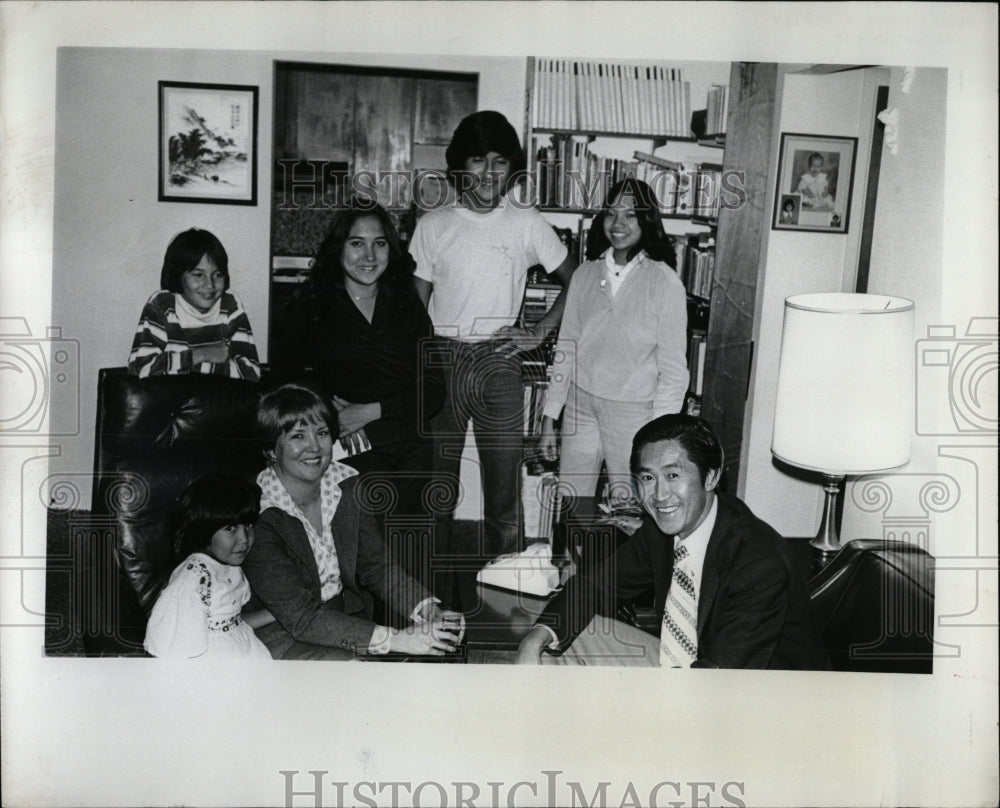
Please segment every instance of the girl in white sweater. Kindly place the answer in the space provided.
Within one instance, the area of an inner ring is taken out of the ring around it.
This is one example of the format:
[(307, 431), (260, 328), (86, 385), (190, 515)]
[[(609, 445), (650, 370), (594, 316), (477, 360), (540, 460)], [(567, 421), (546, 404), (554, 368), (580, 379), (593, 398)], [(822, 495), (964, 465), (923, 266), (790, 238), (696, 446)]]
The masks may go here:
[[(591, 226), (586, 261), (576, 271), (569, 287), (553, 368), (553, 375), (544, 406), (540, 447), (544, 457), (553, 460), (560, 455), (560, 481), (573, 487), (579, 496), (594, 496), (602, 463), (606, 465), (613, 498), (631, 496), (629, 457), (634, 432), (654, 417), (681, 411), (689, 379), (686, 359), (687, 311), (685, 288), (674, 271), (674, 250), (664, 231), (656, 195), (647, 184), (630, 176), (610, 189), (605, 207)], [(557, 447), (556, 422), (562, 414), (561, 447)]]

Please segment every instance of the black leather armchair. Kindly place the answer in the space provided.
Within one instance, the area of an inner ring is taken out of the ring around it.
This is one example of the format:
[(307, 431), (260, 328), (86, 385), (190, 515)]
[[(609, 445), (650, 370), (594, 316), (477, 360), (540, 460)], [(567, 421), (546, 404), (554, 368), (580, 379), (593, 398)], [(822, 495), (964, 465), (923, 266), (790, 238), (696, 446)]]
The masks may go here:
[(252, 480), (263, 467), (264, 458), (254, 433), (259, 385), (243, 381), (203, 375), (166, 376), (140, 380), (122, 368), (100, 370), (95, 447), (95, 479), (92, 504), (94, 518), (105, 521), (112, 529), (97, 533), (84, 561), (92, 566), (85, 578), (94, 591), (82, 593), (91, 616), (84, 627), (84, 641), (88, 654), (141, 654), (147, 616), (174, 566), (170, 518), (176, 498), (194, 479), (213, 472), (235, 473)]
[(864, 539), (848, 542), (808, 584), (814, 619), (829, 652), (834, 670), (906, 673), (931, 673), (933, 657), (934, 583), (933, 559), (925, 550), (909, 542)]

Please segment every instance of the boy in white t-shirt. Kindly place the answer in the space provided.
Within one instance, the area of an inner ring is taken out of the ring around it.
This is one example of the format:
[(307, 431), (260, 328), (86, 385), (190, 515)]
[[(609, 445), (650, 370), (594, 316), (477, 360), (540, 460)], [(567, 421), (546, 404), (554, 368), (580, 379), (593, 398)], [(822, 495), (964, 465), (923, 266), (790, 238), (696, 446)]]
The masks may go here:
[(576, 265), (551, 227), (533, 207), (520, 206), (506, 196), (512, 180), (524, 166), (524, 154), (516, 132), (503, 115), (493, 111), (479, 111), (459, 122), (446, 153), (450, 181), (455, 185), (458, 202), (426, 213), (418, 222), (411, 241), (418, 292), (427, 304), (439, 343), (435, 359), (444, 365), (447, 393), (443, 409), (432, 421), (435, 451), (434, 468), (436, 483), (443, 486), (446, 496), (435, 500), (435, 542), (446, 552), (450, 551), (450, 528), (458, 498), (459, 469), (468, 423), (472, 421), (479, 455), (489, 555), (519, 550), (517, 506), (523, 431), (523, 393), (518, 352), (537, 346), (559, 324), (565, 299), (562, 291), (546, 317), (531, 331), (515, 325), (524, 292), (528, 267), (539, 263), (566, 287)]

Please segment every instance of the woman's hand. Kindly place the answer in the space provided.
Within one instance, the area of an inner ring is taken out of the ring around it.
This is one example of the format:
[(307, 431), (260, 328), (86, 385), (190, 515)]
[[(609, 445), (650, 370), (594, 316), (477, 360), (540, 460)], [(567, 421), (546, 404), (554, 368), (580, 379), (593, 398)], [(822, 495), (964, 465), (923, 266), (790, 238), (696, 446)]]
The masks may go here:
[(442, 609), (439, 604), (432, 602), (423, 608), (422, 613), (422, 617), (425, 622), (441, 622), (454, 628), (456, 632), (457, 642), (461, 642), (466, 628), (465, 617), (463, 613), (447, 609)]
[(545, 627), (536, 626), (521, 640), (515, 660), (515, 664), (526, 665), (542, 665), (541, 658), (546, 648), (552, 641), (552, 636)]
[(361, 453), (370, 449), (371, 445), (363, 428), (340, 438), (341, 447), (351, 456)]
[(338, 412), (338, 421), (340, 428), (340, 437), (344, 437), (363, 429), (366, 425), (381, 418), (381, 406), (379, 402), (374, 402), (359, 404), (349, 402), (335, 395), (332, 400)]
[(461, 634), (455, 621), (441, 619), (412, 625), (402, 629), (390, 629), (390, 651), (409, 654), (442, 656), (455, 651), (461, 640)]
[(494, 346), (494, 352), (507, 356), (536, 348), (543, 342), (545, 334), (541, 329), (528, 329), (515, 326), (505, 326), (495, 331), (491, 338)]
[(192, 364), (197, 365), (203, 362), (208, 362), (214, 364), (219, 364), (227, 362), (230, 357), (229, 344), (226, 342), (221, 341), (191, 349)]
[(558, 457), (558, 442), (555, 430), (555, 420), (545, 415), (542, 420), (538, 447), (544, 459), (548, 461), (555, 461)]

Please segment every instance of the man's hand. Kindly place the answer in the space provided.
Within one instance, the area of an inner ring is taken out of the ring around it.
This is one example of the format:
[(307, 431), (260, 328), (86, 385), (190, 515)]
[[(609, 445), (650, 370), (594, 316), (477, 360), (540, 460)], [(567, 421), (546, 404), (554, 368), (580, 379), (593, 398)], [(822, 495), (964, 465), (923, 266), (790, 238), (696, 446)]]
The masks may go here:
[(360, 429), (352, 433), (344, 435), (340, 438), (341, 447), (351, 456), (364, 452), (372, 447), (364, 429)]
[(552, 636), (546, 627), (536, 625), (531, 630), (521, 641), (515, 661), (516, 664), (529, 665), (540, 665), (542, 655), (552, 640)]
[(362, 429), (370, 423), (381, 418), (381, 405), (377, 402), (358, 404), (349, 402), (335, 395), (332, 400), (337, 411), (341, 437), (354, 433)]
[(543, 341), (545, 334), (541, 329), (527, 329), (514, 326), (505, 326), (495, 331), (491, 338), (496, 353), (507, 356), (511, 356), (517, 353), (531, 350), (538, 347)]

